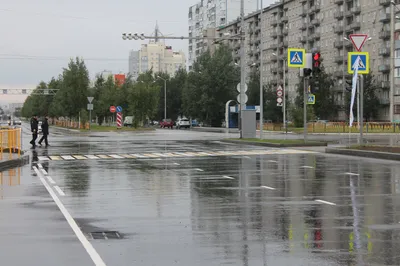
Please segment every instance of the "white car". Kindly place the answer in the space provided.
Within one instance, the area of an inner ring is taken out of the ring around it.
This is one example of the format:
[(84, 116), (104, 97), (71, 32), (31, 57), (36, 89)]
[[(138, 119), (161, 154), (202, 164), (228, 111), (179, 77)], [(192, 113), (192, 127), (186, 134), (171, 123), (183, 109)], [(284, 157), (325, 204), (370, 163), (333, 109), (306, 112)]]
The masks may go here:
[(190, 123), (189, 119), (185, 118), (181, 118), (183, 119), (179, 119), (176, 123), (176, 127), (177, 129), (184, 128), (190, 128)]

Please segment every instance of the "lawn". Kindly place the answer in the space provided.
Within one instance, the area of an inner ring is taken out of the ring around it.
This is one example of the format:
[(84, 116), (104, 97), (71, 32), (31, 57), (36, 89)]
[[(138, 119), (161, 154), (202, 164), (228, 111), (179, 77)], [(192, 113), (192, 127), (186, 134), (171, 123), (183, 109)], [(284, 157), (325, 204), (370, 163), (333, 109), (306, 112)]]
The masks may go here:
[(357, 150), (370, 151), (383, 152), (396, 153), (400, 153), (400, 146), (393, 146), (375, 145), (366, 145), (362, 146), (358, 145), (354, 145), (352, 146), (351, 146), (347, 149), (353, 149)]
[[(247, 138), (241, 139), (238, 138), (234, 139), (229, 139), (227, 140), (244, 141), (252, 142), (263, 143), (282, 144), (304, 144), (304, 140), (294, 139), (263, 139), (251, 138)], [(310, 144), (315, 143), (319, 143), (321, 142), (313, 141), (308, 141), (305, 143)]]

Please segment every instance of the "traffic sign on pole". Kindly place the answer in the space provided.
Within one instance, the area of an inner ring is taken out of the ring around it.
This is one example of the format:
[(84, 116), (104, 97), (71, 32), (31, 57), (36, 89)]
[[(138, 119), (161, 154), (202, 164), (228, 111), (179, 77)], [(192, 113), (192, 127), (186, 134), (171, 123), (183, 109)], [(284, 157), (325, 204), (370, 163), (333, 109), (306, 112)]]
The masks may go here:
[[(237, 86), (237, 90), (240, 94), (240, 83), (238, 83)], [(249, 85), (245, 84), (245, 88), (244, 92), (247, 92), (248, 88), (248, 86)]]
[(94, 98), (95, 97), (87, 97), (89, 103), (93, 103), (92, 102)]
[(117, 106), (116, 109), (117, 112), (122, 112), (122, 107), (121, 106)]
[(89, 104), (91, 103), (87, 104), (87, 110), (93, 110), (93, 104)]
[(116, 111), (116, 107), (114, 106), (110, 106), (109, 110), (110, 110), (111, 113), (115, 113)]
[(288, 67), (297, 68), (304, 68), (306, 63), (306, 53), (305, 49), (295, 48), (288, 48), (288, 56), (287, 60), (288, 64)]
[(369, 53), (367, 52), (349, 52), (348, 55), (348, 72), (349, 74), (353, 74), (354, 72), (355, 65), (354, 65), (358, 57), (360, 58), (358, 65), (358, 73), (361, 74), (368, 74), (369, 72)]
[(351, 41), (352, 42), (355, 49), (360, 52), (362, 48), (362, 47), (367, 39), (368, 35), (366, 34), (350, 34), (349, 37)]
[(119, 112), (117, 114), (117, 126), (118, 128), (122, 127), (122, 114), (123, 113)]
[(279, 85), (277, 88), (277, 106), (278, 106), (282, 107), (283, 105), (283, 97), (282, 99), (283, 93), (283, 88)]
[(315, 95), (313, 94), (308, 94), (308, 99), (307, 104), (311, 104), (311, 105), (315, 104)]

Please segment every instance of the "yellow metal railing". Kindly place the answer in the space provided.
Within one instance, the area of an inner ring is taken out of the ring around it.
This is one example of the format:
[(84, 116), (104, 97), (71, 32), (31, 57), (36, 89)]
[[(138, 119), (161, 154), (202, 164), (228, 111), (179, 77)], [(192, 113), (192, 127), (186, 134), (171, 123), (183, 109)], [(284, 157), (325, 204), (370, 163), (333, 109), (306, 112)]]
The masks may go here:
[(21, 154), (21, 149), (22, 143), (21, 139), (22, 135), (22, 130), (21, 128), (18, 128), (14, 129), (0, 129), (0, 159), (3, 159), (6, 154), (8, 154), (10, 159), (11, 158), (13, 157), (13, 153), (18, 155), (18, 158)]

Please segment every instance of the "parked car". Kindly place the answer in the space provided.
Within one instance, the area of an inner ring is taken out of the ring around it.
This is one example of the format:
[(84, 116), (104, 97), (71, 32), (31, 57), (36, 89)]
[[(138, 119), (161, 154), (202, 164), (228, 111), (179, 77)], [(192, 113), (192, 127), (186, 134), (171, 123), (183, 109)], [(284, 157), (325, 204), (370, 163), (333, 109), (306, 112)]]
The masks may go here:
[(192, 127), (198, 127), (199, 125), (198, 121), (195, 119), (193, 119), (192, 122)]
[(14, 123), (14, 125), (22, 125), (22, 121), (20, 120), (15, 120)]
[(174, 123), (171, 119), (163, 119), (160, 123), (160, 127), (163, 128), (169, 128), (173, 129)]
[(185, 118), (180, 118), (176, 123), (176, 127), (177, 129), (184, 128), (190, 128), (190, 123), (189, 119)]
[(133, 124), (133, 116), (126, 116), (124, 120), (123, 126), (124, 125), (126, 127), (130, 126), (131, 128)]

